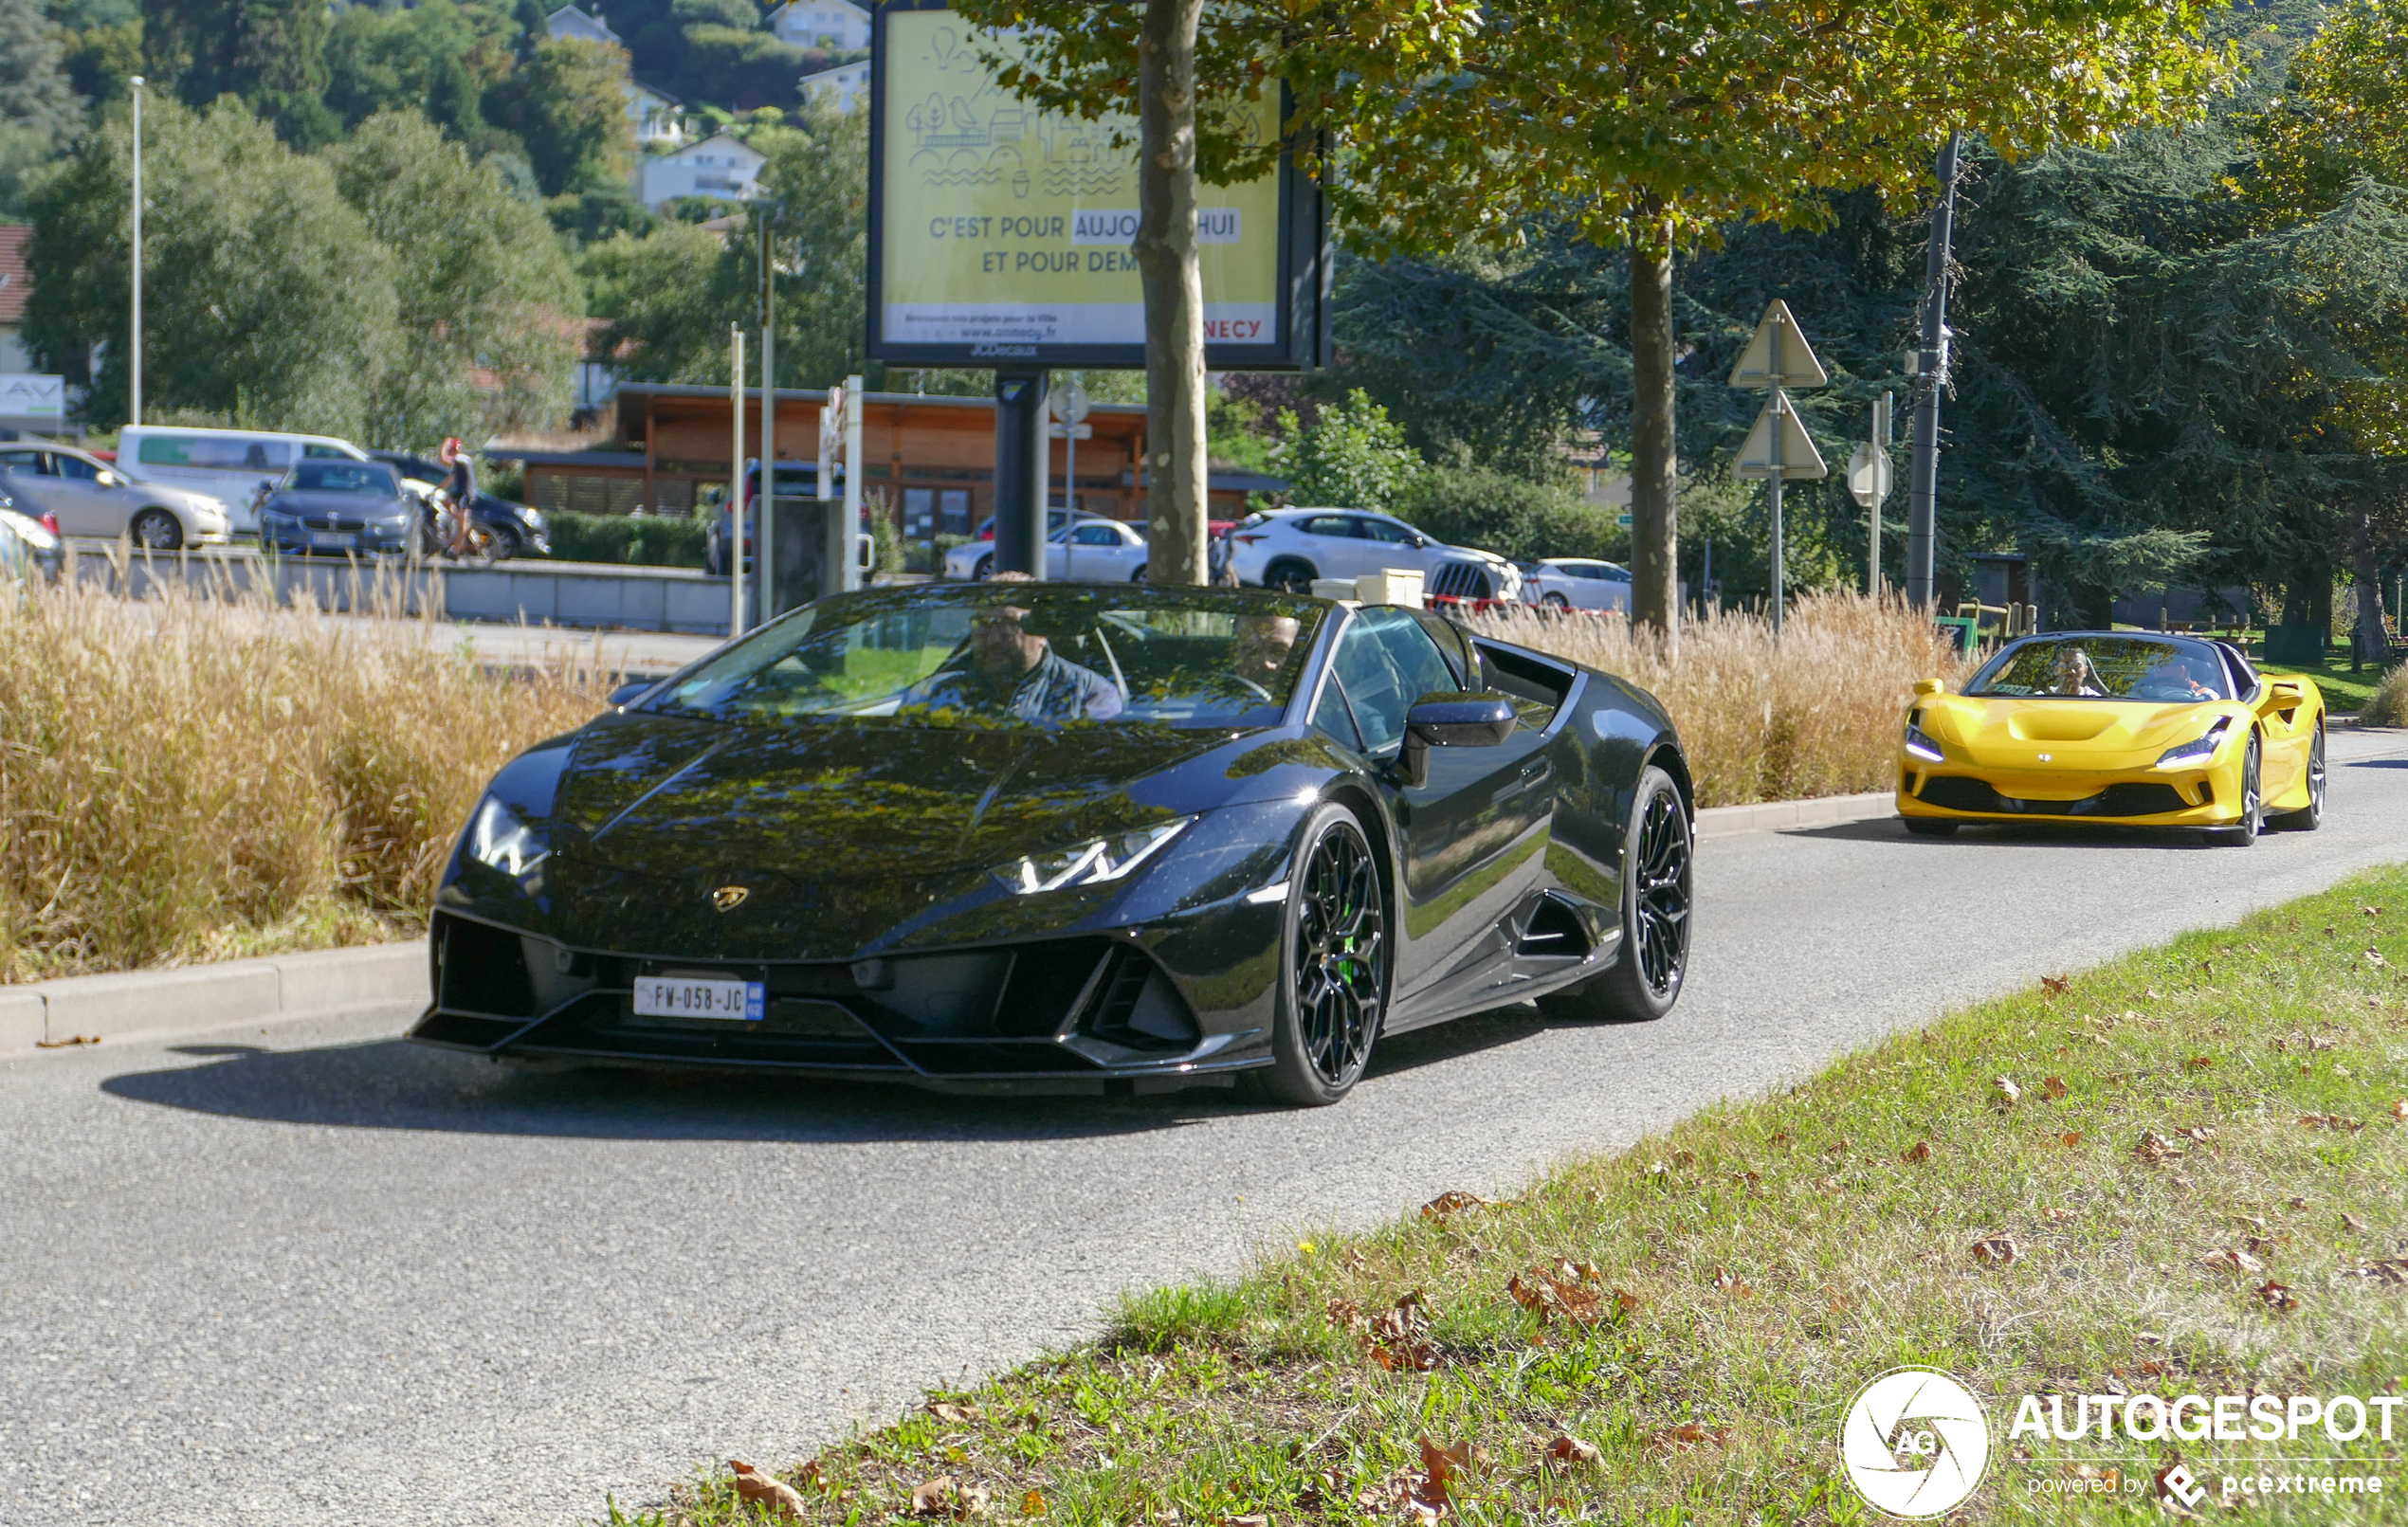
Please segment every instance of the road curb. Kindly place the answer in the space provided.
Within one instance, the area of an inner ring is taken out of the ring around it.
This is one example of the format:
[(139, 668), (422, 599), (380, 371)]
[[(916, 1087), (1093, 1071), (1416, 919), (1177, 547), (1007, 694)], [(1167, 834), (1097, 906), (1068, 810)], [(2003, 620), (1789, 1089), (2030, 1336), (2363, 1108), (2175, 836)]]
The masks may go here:
[(87, 1039), (106, 1040), (158, 1032), (198, 1029), (395, 1004), (424, 1004), (428, 999), (428, 944), (418, 941), (333, 950), (173, 969), (71, 977), (0, 989), (0, 1052)]
[(1895, 795), (1889, 791), (1867, 793), (1707, 809), (1696, 812), (1694, 834), (1700, 840), (1760, 831), (1825, 826), (1895, 816)]

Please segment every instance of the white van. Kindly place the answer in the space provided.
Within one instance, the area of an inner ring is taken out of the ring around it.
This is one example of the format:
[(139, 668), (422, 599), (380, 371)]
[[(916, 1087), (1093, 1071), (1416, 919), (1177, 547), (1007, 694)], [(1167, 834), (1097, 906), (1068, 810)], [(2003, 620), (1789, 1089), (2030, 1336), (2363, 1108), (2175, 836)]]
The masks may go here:
[(127, 426), (120, 431), (116, 466), (126, 477), (208, 494), (225, 503), (234, 536), (257, 536), (256, 506), (263, 489), (279, 482), (297, 461), (306, 459), (368, 460), (365, 451), (340, 439), (303, 434), (155, 426)]

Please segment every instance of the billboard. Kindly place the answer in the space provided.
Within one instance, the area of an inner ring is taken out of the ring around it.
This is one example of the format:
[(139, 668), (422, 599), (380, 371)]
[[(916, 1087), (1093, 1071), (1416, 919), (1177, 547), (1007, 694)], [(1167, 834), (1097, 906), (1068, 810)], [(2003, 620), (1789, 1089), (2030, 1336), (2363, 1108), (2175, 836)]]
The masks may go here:
[(0, 417), (24, 422), (62, 422), (64, 417), (64, 385), (63, 376), (53, 374), (0, 373)]
[[(948, 9), (906, 0), (878, 7), (873, 58), (869, 230), (870, 354), (892, 365), (1142, 367), (1144, 332), (1141, 280), (1131, 247), (1140, 213), (1134, 118), (1092, 122), (1042, 113), (997, 85), (979, 54), (984, 39)], [(1317, 189), (1283, 157), (1278, 169), (1250, 183), (1201, 188), (1198, 217), (1208, 365), (1218, 370), (1287, 370), (1318, 364), (1326, 235)], [(1252, 131), (1266, 143), (1278, 134), (1277, 103), (1266, 100), (1254, 110)], [(1116, 127), (1129, 134), (1125, 148), (1110, 146)]]

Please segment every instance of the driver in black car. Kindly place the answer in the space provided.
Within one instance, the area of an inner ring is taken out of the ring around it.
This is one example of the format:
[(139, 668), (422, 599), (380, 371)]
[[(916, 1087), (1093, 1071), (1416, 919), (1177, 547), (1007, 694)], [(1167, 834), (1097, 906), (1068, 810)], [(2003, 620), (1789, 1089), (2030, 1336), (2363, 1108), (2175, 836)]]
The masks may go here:
[[(1119, 690), (1108, 680), (1054, 653), (1048, 639), (1025, 629), (1028, 608), (999, 603), (980, 608), (972, 618), (970, 663), (966, 668), (950, 668), (931, 676), (921, 693), (909, 701), (914, 708), (939, 709), (954, 707), (988, 715), (1003, 713), (1024, 721), (1107, 720), (1121, 714), (1123, 702)], [(998, 583), (1034, 581), (1026, 573), (1004, 572), (992, 580)]]

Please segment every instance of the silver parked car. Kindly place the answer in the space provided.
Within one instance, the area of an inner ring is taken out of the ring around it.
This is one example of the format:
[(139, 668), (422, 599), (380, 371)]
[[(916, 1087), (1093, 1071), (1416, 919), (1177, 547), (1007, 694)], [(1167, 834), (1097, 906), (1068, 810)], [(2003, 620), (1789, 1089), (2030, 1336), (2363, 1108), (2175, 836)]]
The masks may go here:
[(0, 491), (14, 499), (18, 512), (33, 517), (50, 514), (64, 536), (113, 539), (129, 536), (137, 549), (173, 553), (190, 546), (228, 542), (231, 526), (224, 503), (208, 495), (157, 483), (134, 482), (107, 464), (81, 449), (53, 444), (19, 442), (0, 445)]

